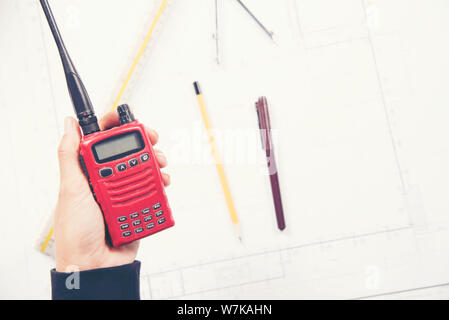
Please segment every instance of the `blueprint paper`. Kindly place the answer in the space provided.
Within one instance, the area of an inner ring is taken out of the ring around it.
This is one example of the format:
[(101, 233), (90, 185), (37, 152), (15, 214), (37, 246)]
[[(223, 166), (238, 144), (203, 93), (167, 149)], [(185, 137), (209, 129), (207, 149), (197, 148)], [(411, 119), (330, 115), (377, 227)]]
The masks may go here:
[[(141, 288), (143, 299), (314, 298), (433, 298), (447, 299), (449, 278), (449, 201), (448, 95), (449, 71), (447, 36), (449, 5), (446, 1), (363, 1), (249, 0), (245, 2), (275, 35), (274, 44), (234, 1), (220, 3), (220, 66), (215, 63), (214, 14), (213, 1), (179, 0), (173, 2), (128, 99), (138, 119), (159, 131), (159, 147), (167, 154), (172, 183), (167, 192), (177, 226), (141, 242), (138, 259), (142, 261)], [(37, 2), (5, 0), (0, 3), (0, 49), (4, 58), (0, 68), (0, 107), (8, 120), (0, 129), (5, 140), (3, 149), (15, 158), (2, 157), (0, 169), (5, 225), (21, 225), (23, 237), (17, 237), (16, 228), (5, 228), (0, 247), (5, 258), (0, 274), (1, 298), (49, 298), (49, 270), (55, 262), (32, 248), (57, 200), (58, 178), (56, 151), (64, 117), (73, 113), (57, 52)], [(79, 2), (62, 0), (53, 5), (63, 36), (99, 114), (103, 113), (154, 4), (145, 1), (133, 0), (125, 6), (119, 1), (111, 1), (107, 15), (97, 16), (106, 1)], [(287, 228), (281, 233), (276, 228), (271, 192), (258, 133), (254, 103), (260, 95), (268, 96)], [(235, 239), (191, 84), (199, 80), (214, 128), (241, 223), (243, 243)]]

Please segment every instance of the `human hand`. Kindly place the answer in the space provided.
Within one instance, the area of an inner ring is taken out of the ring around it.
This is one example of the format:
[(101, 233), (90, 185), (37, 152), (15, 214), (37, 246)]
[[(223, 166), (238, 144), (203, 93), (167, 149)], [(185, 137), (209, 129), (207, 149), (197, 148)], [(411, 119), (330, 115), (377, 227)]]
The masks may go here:
[[(105, 227), (102, 213), (92, 194), (87, 180), (83, 173), (79, 163), (79, 147), (81, 136), (80, 129), (76, 120), (69, 116), (64, 123), (64, 135), (60, 143), (58, 150), (60, 173), (60, 189), (54, 219), (56, 272), (67, 272), (68, 268), (75, 266), (79, 271), (117, 266), (132, 263), (137, 255), (138, 241), (116, 248), (110, 247), (105, 240)], [(103, 130), (119, 125), (118, 112), (110, 112), (99, 121), (100, 127)], [(166, 167), (167, 161), (163, 153), (155, 149), (155, 155), (161, 168)], [(153, 146), (158, 142), (158, 134), (154, 130), (147, 128), (146, 131)], [(170, 184), (170, 178), (168, 174), (162, 173), (163, 182), (166, 187)]]

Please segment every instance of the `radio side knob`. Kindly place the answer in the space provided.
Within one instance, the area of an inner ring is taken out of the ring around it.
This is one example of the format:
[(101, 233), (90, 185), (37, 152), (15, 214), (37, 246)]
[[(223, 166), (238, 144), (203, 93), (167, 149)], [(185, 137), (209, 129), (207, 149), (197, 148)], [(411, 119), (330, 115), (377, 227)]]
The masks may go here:
[(119, 116), (120, 125), (122, 125), (135, 121), (135, 120), (134, 116), (129, 107), (127, 104), (124, 104), (117, 107), (117, 111)]

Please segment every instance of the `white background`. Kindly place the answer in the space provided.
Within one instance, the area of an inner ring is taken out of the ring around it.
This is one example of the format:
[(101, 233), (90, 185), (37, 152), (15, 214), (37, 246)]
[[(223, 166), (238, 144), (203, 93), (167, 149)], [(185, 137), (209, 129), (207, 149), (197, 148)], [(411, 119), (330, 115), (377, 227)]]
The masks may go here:
[[(234, 0), (219, 0), (219, 26), (220, 66), (215, 61), (215, 12), (213, 0), (171, 0), (124, 100), (132, 105), (137, 118), (160, 132), (160, 148), (167, 154), (172, 183), (167, 191), (177, 226), (143, 241), (137, 258), (142, 261), (141, 291), (143, 299), (189, 298), (449, 298), (449, 217), (449, 127), (449, 66), (448, 25), (449, 5), (447, 1), (363, 0), (246, 0), (246, 4), (275, 35), (275, 43), (265, 35)], [(37, 0), (0, 0), (0, 96), (2, 152), (0, 163), (2, 215), (0, 298), (50, 298), (49, 270), (55, 262), (33, 248), (54, 208), (58, 187), (56, 148), (61, 135), (64, 117), (73, 113), (56, 47)], [(51, 3), (62, 34), (99, 115), (106, 112), (159, 1), (59, 0)], [(260, 146), (254, 102), (263, 94), (269, 99), (287, 227), (284, 232), (277, 231), (269, 183)], [(191, 83), (199, 80), (216, 133), (242, 227), (243, 243), (235, 238), (203, 128)]]

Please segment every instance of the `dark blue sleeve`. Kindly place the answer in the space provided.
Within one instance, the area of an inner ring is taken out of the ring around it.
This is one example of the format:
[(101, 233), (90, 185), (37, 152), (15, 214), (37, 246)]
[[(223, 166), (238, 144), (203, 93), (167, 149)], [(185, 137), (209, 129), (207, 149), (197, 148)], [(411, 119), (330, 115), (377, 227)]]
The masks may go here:
[(97, 299), (106, 300), (140, 300), (140, 288), (139, 281), (141, 262), (136, 260), (133, 263), (115, 267), (107, 268), (95, 269), (72, 273), (66, 273), (56, 272), (56, 269), (51, 270), (52, 300), (93, 300)]

